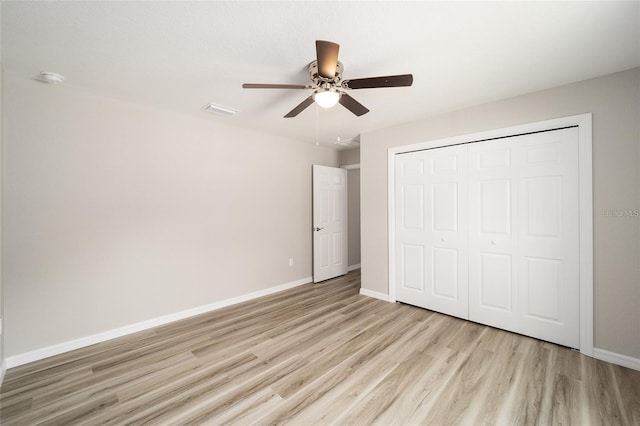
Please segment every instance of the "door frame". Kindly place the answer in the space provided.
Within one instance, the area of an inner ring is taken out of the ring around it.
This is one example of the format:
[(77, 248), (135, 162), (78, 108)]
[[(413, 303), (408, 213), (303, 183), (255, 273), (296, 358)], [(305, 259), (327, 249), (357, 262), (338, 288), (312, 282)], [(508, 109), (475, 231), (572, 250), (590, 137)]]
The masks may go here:
[(415, 151), (514, 136), (572, 126), (578, 126), (579, 148), (579, 246), (580, 318), (580, 353), (593, 357), (593, 215), (592, 168), (592, 113), (586, 113), (577, 115), (530, 123), (451, 137), (395, 147), (388, 149), (387, 179), (388, 183), (388, 261), (389, 270), (388, 281), (389, 300), (396, 303), (395, 260), (395, 155)]
[[(349, 184), (348, 176), (350, 171), (356, 170), (360, 170), (360, 163), (356, 163), (354, 164), (349, 164), (340, 166), (340, 168), (347, 170), (347, 188)], [(347, 235), (349, 238), (349, 233), (353, 228), (348, 219), (349, 217), (349, 203), (351, 195), (347, 189)], [(348, 262), (349, 250), (347, 250), (347, 263), (348, 267), (347, 268), (348, 272), (361, 268), (361, 264), (359, 263), (353, 265), (349, 265)], [(347, 242), (347, 246), (349, 246), (350, 241), (348, 237)], [(358, 204), (360, 204), (360, 197), (358, 197)]]

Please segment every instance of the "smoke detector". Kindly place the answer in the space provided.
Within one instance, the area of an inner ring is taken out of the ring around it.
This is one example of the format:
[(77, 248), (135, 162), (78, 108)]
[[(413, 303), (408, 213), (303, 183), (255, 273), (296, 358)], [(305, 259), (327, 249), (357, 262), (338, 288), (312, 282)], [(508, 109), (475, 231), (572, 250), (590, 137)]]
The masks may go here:
[(64, 81), (64, 77), (61, 75), (56, 73), (44, 71), (41, 71), (35, 78), (36, 80), (44, 82), (50, 84), (58, 84)]

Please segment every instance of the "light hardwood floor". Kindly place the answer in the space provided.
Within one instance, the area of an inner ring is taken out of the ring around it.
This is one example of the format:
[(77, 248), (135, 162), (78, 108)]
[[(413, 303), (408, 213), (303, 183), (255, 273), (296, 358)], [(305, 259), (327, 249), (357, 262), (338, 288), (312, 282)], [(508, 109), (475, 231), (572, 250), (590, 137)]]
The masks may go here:
[(138, 424), (182, 425), (189, 424), (429, 424), (506, 424), (640, 425), (640, 372), (598, 361), (562, 347), (406, 305), (387, 303), (359, 295), (360, 276), (359, 271), (319, 284), (309, 284), (266, 297), (8, 370), (1, 390), (1, 425), (70, 424), (103, 425)]

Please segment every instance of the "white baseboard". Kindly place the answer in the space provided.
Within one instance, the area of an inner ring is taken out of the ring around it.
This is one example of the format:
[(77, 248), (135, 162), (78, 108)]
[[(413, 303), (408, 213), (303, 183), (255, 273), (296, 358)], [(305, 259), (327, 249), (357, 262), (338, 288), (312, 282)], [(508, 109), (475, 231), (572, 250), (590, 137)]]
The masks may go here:
[(1, 387), (7, 368), (6, 362), (4, 359), (0, 365), (0, 385)]
[(370, 297), (385, 301), (386, 302), (390, 302), (389, 295), (370, 290), (364, 288), (360, 288), (360, 294)]
[(312, 282), (312, 277), (307, 277), (295, 281), (272, 287), (236, 297), (193, 308), (111, 330), (61, 343), (6, 358), (6, 368), (11, 368), (77, 349), (95, 344), (176, 321), (212, 311), (282, 291)]
[(617, 353), (597, 348), (594, 348), (593, 353), (593, 357), (597, 359), (615, 364), (621, 366), (640, 371), (640, 359)]
[(348, 266), (348, 271), (352, 271), (358, 269), (360, 269), (361, 265), (362, 264), (354, 264), (356, 265), (352, 265)]

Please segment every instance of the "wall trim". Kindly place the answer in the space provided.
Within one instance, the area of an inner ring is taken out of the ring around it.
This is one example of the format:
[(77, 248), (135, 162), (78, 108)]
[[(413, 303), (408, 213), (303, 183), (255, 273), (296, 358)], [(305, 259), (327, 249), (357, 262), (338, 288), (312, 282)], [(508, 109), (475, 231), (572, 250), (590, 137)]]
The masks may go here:
[(356, 170), (360, 169), (360, 165), (359, 163), (358, 164), (354, 164), (344, 165), (340, 167), (347, 170)]
[(387, 200), (388, 228), (388, 281), (389, 301), (396, 302), (395, 260), (395, 155), (415, 151), (441, 147), (501, 137), (510, 136), (571, 126), (578, 126), (579, 138), (579, 229), (580, 244), (579, 263), (580, 285), (580, 352), (588, 356), (594, 357), (593, 338), (593, 211), (592, 173), (592, 113), (576, 115), (462, 135), (389, 148), (387, 155), (387, 182), (388, 196)]
[(359, 269), (361, 268), (361, 264), (359, 262), (358, 264), (350, 265), (347, 269), (349, 272), (354, 270)]
[(628, 368), (640, 371), (640, 359), (617, 353), (598, 348), (593, 348), (593, 357), (597, 359)]
[(313, 277), (306, 277), (301, 279), (243, 295), (219, 301), (155, 318), (136, 323), (88, 336), (38, 349), (6, 358), (4, 368), (11, 368), (95, 344), (141, 331), (223, 308), (296, 287), (305, 284), (311, 283)]
[(0, 365), (0, 386), (2, 385), (3, 381), (7, 368), (6, 360), (3, 360), (1, 364)]
[(360, 288), (360, 294), (365, 296), (374, 298), (385, 301), (386, 302), (390, 302), (390, 300), (389, 295), (371, 290), (366, 289), (364, 288)]

